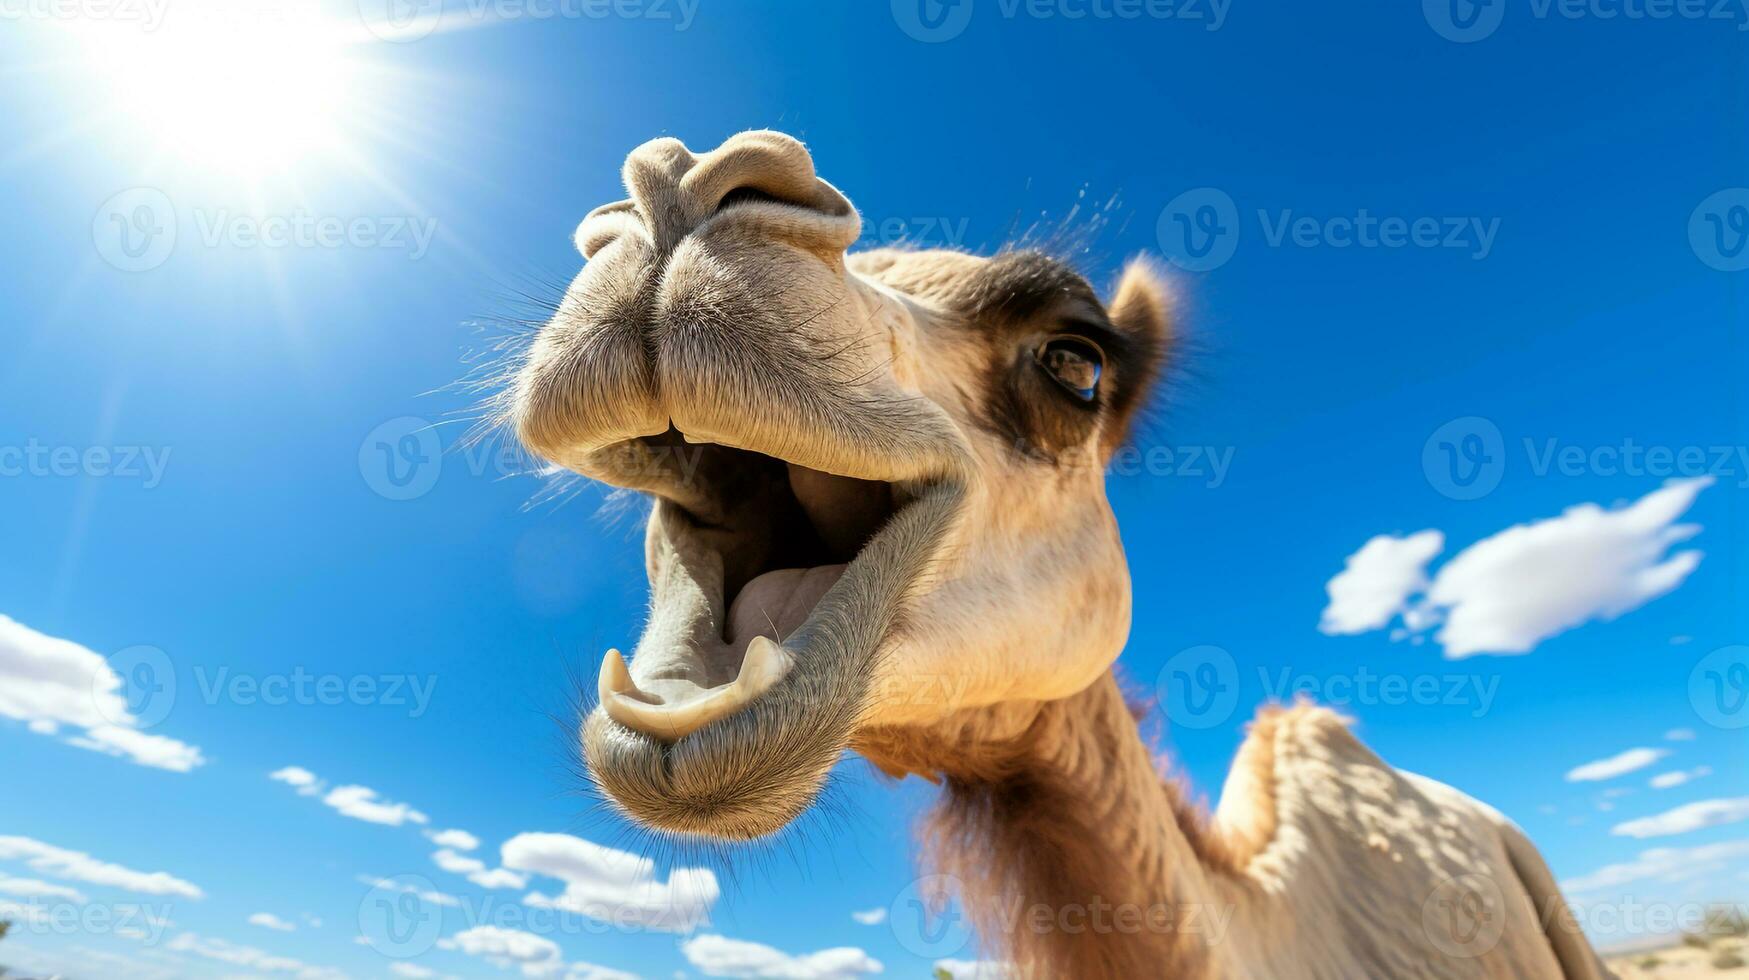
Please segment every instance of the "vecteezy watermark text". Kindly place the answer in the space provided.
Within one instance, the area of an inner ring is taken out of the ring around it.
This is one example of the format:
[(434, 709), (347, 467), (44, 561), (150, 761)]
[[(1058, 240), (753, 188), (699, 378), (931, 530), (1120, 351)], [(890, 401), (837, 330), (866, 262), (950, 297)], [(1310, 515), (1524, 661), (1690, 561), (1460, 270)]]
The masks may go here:
[(104, 21), (139, 25), (144, 31), (152, 31), (162, 24), (170, 0), (0, 0), (0, 21)]
[[(1457, 251), (1476, 261), (1486, 259), (1493, 250), (1502, 223), (1499, 217), (1454, 215), (1382, 216), (1363, 206), (1350, 214), (1308, 215), (1289, 208), (1253, 210), (1265, 247), (1383, 250), (1440, 249)], [(1173, 264), (1188, 271), (1210, 271), (1230, 261), (1241, 241), (1243, 220), (1237, 202), (1222, 189), (1204, 186), (1177, 194), (1161, 211), (1155, 229), (1163, 252)]]
[(1749, 488), (1749, 445), (1711, 444), (1674, 445), (1642, 442), (1626, 436), (1618, 442), (1580, 444), (1566, 442), (1556, 437), (1526, 437), (1510, 443), (1491, 418), (1468, 416), (1442, 423), (1422, 446), (1422, 469), (1431, 487), (1452, 499), (1473, 500), (1490, 494), (1502, 481), (1515, 450), (1521, 452), (1528, 471), (1535, 477), (1627, 477), (1665, 479), (1708, 477), (1730, 482), (1740, 489)]
[(33, 477), (61, 478), (82, 477), (140, 480), (143, 488), (152, 490), (161, 483), (171, 455), (171, 447), (135, 446), (92, 446), (48, 445), (32, 437), (22, 445), (0, 446), (0, 478)]
[(343, 248), (405, 250), (411, 260), (418, 260), (426, 254), (437, 230), (437, 218), (394, 215), (345, 218), (331, 215), (322, 216), (301, 208), (288, 214), (266, 216), (232, 212), (228, 209), (195, 209), (194, 215), (201, 244), (209, 248), (227, 246), (238, 249)]
[(144, 273), (164, 265), (176, 252), (181, 232), (192, 227), (195, 242), (206, 249), (259, 250), (327, 250), (348, 249), (398, 251), (417, 261), (427, 256), (439, 229), (436, 217), (415, 215), (349, 215), (319, 214), (304, 207), (284, 213), (261, 213), (221, 208), (197, 207), (183, 215), (169, 196), (154, 187), (135, 187), (114, 194), (100, 206), (92, 222), (92, 240), (101, 259), (123, 272)]
[(1003, 20), (1017, 19), (1075, 21), (1171, 21), (1198, 24), (1206, 31), (1217, 31), (1224, 25), (1233, 0), (992, 0), (918, 0), (890, 0), (891, 14), (901, 30), (913, 39), (927, 43), (948, 42), (965, 32), (979, 3), (992, 5)]
[[(1456, 672), (1405, 674), (1375, 672), (1363, 665), (1352, 671), (1310, 672), (1289, 667), (1275, 670), (1259, 665), (1256, 676), (1267, 700), (1287, 705), (1302, 700), (1329, 707), (1422, 705), (1468, 708), (1471, 717), (1480, 718), (1490, 710), (1502, 682), (1499, 675)], [(1213, 645), (1201, 645), (1183, 649), (1167, 660), (1156, 677), (1156, 693), (1170, 723), (1193, 729), (1209, 728), (1228, 722), (1238, 707), (1241, 679), (1236, 659), (1226, 649)]]
[(1514, 18), (1526, 14), (1538, 21), (1562, 20), (1571, 21), (1589, 20), (1606, 22), (1699, 21), (1733, 24), (1738, 31), (1749, 30), (1749, 3), (1744, 0), (1527, 0), (1521, 12), (1508, 0), (1422, 0), (1423, 14), (1429, 26), (1444, 39), (1458, 43), (1472, 43), (1486, 39), (1499, 30), (1510, 12)]

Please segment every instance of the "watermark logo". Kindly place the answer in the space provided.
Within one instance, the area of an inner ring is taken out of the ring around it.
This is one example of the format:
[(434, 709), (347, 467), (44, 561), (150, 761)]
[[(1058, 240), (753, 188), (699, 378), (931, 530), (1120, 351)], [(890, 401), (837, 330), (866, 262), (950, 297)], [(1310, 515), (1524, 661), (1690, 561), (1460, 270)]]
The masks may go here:
[(444, 0), (357, 0), (358, 13), (368, 32), (383, 40), (401, 42), (420, 40), (433, 34), (446, 19), (474, 23), (523, 20), (605, 20), (611, 18), (671, 23), (676, 33), (690, 29), (697, 15), (700, 0), (461, 0), (446, 11)]
[(226, 247), (239, 250), (266, 249), (377, 249), (406, 252), (410, 260), (418, 261), (427, 254), (437, 232), (437, 218), (394, 215), (342, 217), (335, 215), (318, 215), (304, 208), (289, 213), (264, 215), (241, 213), (222, 208), (194, 210), (195, 223), (202, 246), (211, 249)]
[(121, 692), (113, 691), (107, 686), (111, 675), (94, 670), (91, 680), (91, 699), (98, 712), (111, 724), (126, 727), (150, 728), (168, 718), (176, 699), (177, 678), (171, 659), (162, 649), (148, 645), (133, 645), (116, 652), (107, 659), (112, 672), (123, 681)]
[(1426, 21), (1435, 32), (1446, 39), (1458, 43), (1472, 43), (1489, 37), (1498, 29), (1504, 18), (1506, 0), (1423, 0), (1423, 11)]
[(1480, 718), (1487, 714), (1498, 692), (1501, 679), (1499, 674), (1414, 674), (1376, 673), (1362, 664), (1354, 673), (1317, 674), (1296, 672), (1289, 666), (1272, 673), (1260, 665), (1258, 674), (1268, 700), (1283, 704), (1304, 700), (1335, 708), (1357, 705), (1468, 707), (1472, 718)]
[(1488, 418), (1469, 416), (1446, 422), (1427, 439), (1422, 448), (1422, 468), (1430, 485), (1451, 499), (1470, 500), (1488, 495), (1498, 486), (1507, 468), (1508, 458), (1522, 453), (1523, 471), (1536, 478), (1629, 477), (1669, 480), (1703, 478), (1731, 482), (1740, 489), (1749, 489), (1749, 446), (1724, 444), (1671, 445), (1640, 442), (1628, 436), (1615, 443), (1567, 444), (1554, 437), (1522, 437), (1507, 445), (1498, 427)]
[(1470, 416), (1450, 421), (1436, 429), (1424, 443), (1422, 457), (1423, 472), (1430, 485), (1441, 494), (1456, 500), (1474, 500), (1491, 493), (1500, 483), (1505, 471), (1506, 457), (1503, 435), (1496, 424), (1484, 417)]
[(138, 24), (144, 32), (155, 31), (163, 22), (170, 0), (0, 0), (0, 21), (55, 21), (66, 22), (81, 21)]
[[(1467, 252), (1470, 259), (1480, 261), (1490, 256), (1502, 219), (1459, 215), (1381, 216), (1362, 206), (1351, 213), (1316, 215), (1298, 214), (1293, 208), (1257, 208), (1254, 212), (1263, 244), (1269, 248), (1393, 250), (1410, 249), (1443, 249)], [(1204, 187), (1183, 192), (1166, 204), (1157, 221), (1156, 232), (1162, 250), (1173, 264), (1188, 271), (1205, 272), (1219, 267), (1231, 259), (1241, 236), (1241, 215), (1232, 197), (1218, 188)]]
[(1449, 878), (1439, 883), (1423, 902), (1422, 923), (1426, 937), (1442, 953), (1455, 958), (1472, 958), (1485, 955), (1497, 946), (1505, 927), (1505, 899), (1498, 885), (1490, 877), (1471, 873)]
[(1231, 717), (1237, 706), (1239, 694), (1237, 663), (1229, 652), (1219, 646), (1201, 645), (1182, 650), (1170, 658), (1157, 676), (1156, 689), (1160, 703), (1165, 706), (1166, 717), (1173, 724), (1192, 729), (1207, 729), (1223, 723)]
[(877, 221), (870, 219), (864, 221), (861, 234), (853, 249), (867, 249), (901, 245), (916, 248), (959, 248), (965, 244), (969, 223), (966, 217), (952, 218), (945, 216), (890, 216)]
[(1187, 271), (1204, 272), (1218, 268), (1230, 260), (1238, 244), (1239, 220), (1236, 204), (1225, 192), (1213, 187), (1201, 187), (1184, 192), (1173, 198), (1161, 212), (1156, 230), (1163, 252), (1174, 265)]
[(908, 36), (923, 43), (940, 43), (954, 39), (964, 32), (972, 17), (974, 0), (891, 0), (891, 10), (895, 21)]
[(361, 20), (368, 31), (381, 40), (392, 42), (410, 42), (426, 38), (438, 28), (442, 13), (443, 0), (357, 0), (357, 8)]
[[(1749, 6), (1742, 0), (1529, 0), (1523, 13), (1537, 21), (1566, 20), (1646, 22), (1653, 21), (1714, 21), (1734, 24), (1737, 31), (1749, 30)], [(1423, 0), (1423, 12), (1428, 25), (1442, 37), (1455, 43), (1473, 43), (1493, 35), (1502, 24), (1508, 0)]]
[(104, 261), (120, 271), (133, 273), (149, 271), (163, 265), (174, 251), (177, 239), (177, 215), (169, 196), (157, 188), (136, 187), (116, 193), (104, 202), (93, 219), (92, 235), (97, 251)]
[(82, 446), (46, 444), (33, 437), (21, 445), (0, 445), (0, 478), (69, 478), (80, 477), (110, 479), (139, 480), (143, 489), (152, 490), (162, 483), (173, 447), (130, 445), (102, 445)]
[(956, 901), (964, 892), (962, 881), (950, 875), (928, 875), (910, 882), (889, 904), (887, 922), (894, 938), (907, 951), (923, 958), (949, 957), (971, 946), (972, 936)]
[(368, 947), (385, 956), (398, 959), (421, 955), (435, 946), (442, 932), (442, 909), (424, 897), (436, 893), (435, 887), (429, 879), (417, 875), (403, 874), (377, 881), (361, 900), (358, 911), (359, 934)]
[(1696, 256), (1705, 264), (1720, 271), (1735, 272), (1749, 268), (1749, 188), (1736, 187), (1718, 191), (1704, 199), (1691, 214), (1688, 225), (1689, 243)]
[(440, 477), (442, 468), (442, 448), (436, 429), (428, 420), (411, 416), (403, 416), (385, 422), (370, 431), (359, 445), (357, 457), (359, 470), (367, 485), (379, 495), (389, 500), (404, 501), (418, 498), (429, 492)]
[(1715, 650), (1697, 663), (1690, 674), (1688, 688), (1691, 705), (1699, 716), (1709, 724), (1722, 729), (1737, 729), (1749, 727), (1749, 646), (1733, 645)]

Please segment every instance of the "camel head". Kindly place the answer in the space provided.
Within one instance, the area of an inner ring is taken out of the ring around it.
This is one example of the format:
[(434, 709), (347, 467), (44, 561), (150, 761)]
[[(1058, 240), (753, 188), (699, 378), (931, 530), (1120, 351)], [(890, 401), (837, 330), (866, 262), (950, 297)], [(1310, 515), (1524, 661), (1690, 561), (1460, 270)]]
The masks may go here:
[(1107, 305), (1073, 270), (1042, 254), (883, 250), (847, 255), (861, 227), (850, 201), (819, 177), (802, 144), (776, 132), (747, 132), (702, 155), (669, 138), (637, 147), (622, 167), (630, 198), (589, 213), (575, 235), (586, 264), (532, 344), (507, 394), (508, 413), (524, 446), (551, 463), (654, 499), (645, 541), (651, 612), (631, 657), (608, 651), (581, 735), (589, 775), (636, 822), (669, 833), (742, 841), (775, 832), (808, 808), (843, 750), (857, 748), (891, 773), (916, 768), (879, 747), (964, 725), (964, 717), (1071, 696), (1101, 676), (1120, 652), (1131, 619), (1128, 575), (1102, 472), (1158, 371), (1168, 338), (1166, 290), (1148, 265), (1132, 264)]

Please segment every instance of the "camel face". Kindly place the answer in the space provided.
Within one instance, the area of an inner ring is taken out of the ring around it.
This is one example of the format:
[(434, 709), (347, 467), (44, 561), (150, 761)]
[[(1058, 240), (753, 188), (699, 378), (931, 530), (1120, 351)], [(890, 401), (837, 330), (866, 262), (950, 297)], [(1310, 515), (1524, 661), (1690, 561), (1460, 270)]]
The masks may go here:
[(803, 145), (780, 133), (752, 132), (701, 155), (668, 138), (635, 149), (622, 170), (631, 199), (591, 212), (576, 235), (588, 263), (532, 346), (510, 393), (512, 421), (530, 451), (583, 475), (654, 497), (645, 544), (652, 612), (630, 660), (610, 651), (582, 735), (591, 777), (635, 820), (666, 831), (743, 840), (776, 831), (809, 806), (835, 759), (865, 731), (926, 731), (964, 709), (1068, 697), (1099, 678), (1121, 650), (1131, 615), (1127, 569), (1103, 485), (1103, 465), (1155, 375), (1166, 338), (1166, 295), (1150, 269), (1132, 265), (1108, 309), (1079, 275), (1036, 253), (1009, 253), (990, 260), (953, 252), (880, 251), (846, 257), (861, 225), (848, 200), (816, 175)]

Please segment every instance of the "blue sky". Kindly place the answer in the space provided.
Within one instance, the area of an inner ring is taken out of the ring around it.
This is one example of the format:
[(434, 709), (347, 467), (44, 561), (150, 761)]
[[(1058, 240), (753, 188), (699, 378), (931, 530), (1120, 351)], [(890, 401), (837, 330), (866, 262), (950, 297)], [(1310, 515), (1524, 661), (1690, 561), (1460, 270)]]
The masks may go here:
[[(663, 851), (642, 866), (643, 842), (596, 806), (571, 768), (566, 727), (571, 689), (639, 628), (645, 595), (637, 515), (603, 514), (598, 491), (530, 505), (542, 486), (505, 459), (460, 444), (475, 396), (454, 387), (494, 329), (581, 265), (569, 236), (588, 209), (616, 198), (624, 153), (660, 134), (706, 149), (742, 128), (777, 127), (808, 141), (821, 171), (860, 207), (868, 239), (993, 250), (1023, 231), (1061, 243), (1100, 286), (1136, 252), (1176, 259), (1193, 354), (1131, 464), (1110, 478), (1139, 597), (1123, 677), (1181, 709), (1151, 728), (1211, 802), (1254, 705), (1300, 688), (1340, 703), (1381, 756), (1489, 801), (1527, 828), (1605, 943), (1658, 929), (1643, 917), (1749, 895), (1747, 652), (1743, 305), (1745, 18), (1627, 17), (1613, 1), (1571, 6), (1496, 0), (1465, 28), (1439, 3), (1376, 10), (1279, 3), (1143, 5), (965, 0), (958, 6), (462, 1), (391, 28), (371, 2), (300, 6), (265, 25), (255, 6), (139, 0), (123, 16), (23, 2), (5, 6), (0, 260), (9, 276), (0, 304), (0, 730), (9, 786), (0, 809), (0, 902), (36, 912), (0, 944), (0, 963), (85, 977), (671, 975), (915, 976), (977, 950), (852, 912), (909, 907), (911, 821), (932, 792), (844, 764), (839, 814), (705, 876)], [(709, 917), (617, 928), (542, 907), (570, 886)], [(393, 908), (419, 912), (410, 936), (385, 937)], [(1173, 690), (1173, 677), (1214, 678), (1208, 691)]]

